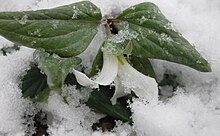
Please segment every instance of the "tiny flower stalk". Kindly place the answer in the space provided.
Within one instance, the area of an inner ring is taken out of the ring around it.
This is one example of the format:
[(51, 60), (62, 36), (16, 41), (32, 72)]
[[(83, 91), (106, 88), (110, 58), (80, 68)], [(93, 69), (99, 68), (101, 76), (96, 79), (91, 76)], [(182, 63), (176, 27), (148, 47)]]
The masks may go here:
[(128, 94), (132, 91), (140, 98), (143, 98), (147, 100), (157, 99), (158, 93), (157, 85), (156, 80), (152, 78), (144, 75), (139, 72), (131, 66), (123, 56), (117, 56), (113, 55), (109, 52), (103, 51), (103, 60), (104, 60), (102, 69), (100, 73), (96, 76), (90, 79), (83, 73), (76, 70), (74, 70), (75, 75), (78, 82), (80, 84), (84, 86), (91, 86), (97, 88), (99, 84), (100, 85), (104, 85), (104, 86), (112, 84), (115, 85), (115, 91), (113, 96), (111, 99), (112, 105), (116, 104), (117, 98), (123, 97), (124, 96)]

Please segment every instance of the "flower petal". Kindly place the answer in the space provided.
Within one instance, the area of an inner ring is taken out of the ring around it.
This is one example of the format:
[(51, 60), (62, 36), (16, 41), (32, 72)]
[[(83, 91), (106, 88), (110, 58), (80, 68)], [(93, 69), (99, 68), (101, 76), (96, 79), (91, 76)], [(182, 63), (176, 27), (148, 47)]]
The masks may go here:
[(104, 59), (103, 66), (101, 72), (100, 72), (95, 80), (95, 82), (101, 85), (108, 85), (112, 83), (116, 77), (118, 72), (118, 62), (117, 57), (111, 54), (104, 51), (103, 54), (103, 61)]
[(123, 64), (121, 63), (119, 63), (119, 67), (118, 76), (119, 76), (121, 80), (121, 84), (126, 88), (128, 89), (132, 89), (133, 91), (138, 97), (147, 99), (148, 100), (154, 99), (158, 99), (158, 91), (157, 84), (154, 78), (153, 78), (146, 76), (139, 72), (135, 69), (128, 63), (124, 57), (120, 57), (123, 62)]
[(98, 84), (96, 83), (85, 75), (85, 74), (74, 69), (74, 73), (77, 81), (80, 85), (85, 86), (92, 86), (96, 88), (98, 88)]
[(120, 79), (116, 77), (114, 81), (115, 85), (115, 91), (113, 97), (112, 96), (111, 101), (112, 105), (115, 105), (117, 101), (117, 98), (123, 97), (124, 96), (128, 94), (128, 93), (124, 91), (125, 89), (122, 85)]
[(82, 85), (85, 86), (92, 86), (96, 88), (98, 87), (98, 84), (103, 85), (108, 85), (112, 83), (116, 77), (117, 76), (118, 68), (118, 62), (117, 57), (111, 54), (103, 52), (103, 59), (104, 61), (103, 66), (101, 71), (94, 80), (92, 80), (89, 78), (83, 73), (76, 70), (74, 70), (74, 73), (76, 77), (77, 82)]

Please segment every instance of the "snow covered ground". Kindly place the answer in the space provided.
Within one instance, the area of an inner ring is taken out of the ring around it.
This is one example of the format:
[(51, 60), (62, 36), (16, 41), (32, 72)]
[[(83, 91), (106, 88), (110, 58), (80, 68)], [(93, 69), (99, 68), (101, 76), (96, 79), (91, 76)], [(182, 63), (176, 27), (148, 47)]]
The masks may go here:
[[(174, 74), (178, 75), (177, 80), (184, 86), (177, 89), (175, 96), (171, 98), (166, 102), (155, 102), (147, 103), (142, 100), (136, 99), (131, 105), (133, 113), (134, 127), (117, 121), (117, 127), (110, 133), (92, 132), (90, 125), (103, 115), (97, 115), (84, 105), (79, 105), (79, 99), (85, 99), (89, 96), (80, 93), (73, 87), (67, 87), (63, 89), (67, 94), (72, 93), (69, 97), (70, 106), (65, 105), (56, 94), (50, 97), (48, 103), (39, 106), (46, 110), (54, 115), (53, 122), (51, 122), (49, 129), (51, 135), (58, 136), (79, 136), (90, 135), (97, 136), (101, 135), (118, 136), (132, 136), (134, 135), (141, 136), (219, 136), (220, 134), (220, 51), (220, 14), (220, 0), (171, 0), (167, 1), (159, 0), (149, 0), (159, 6), (163, 13), (183, 35), (187, 39), (193, 44), (196, 48), (211, 64), (213, 73), (202, 73), (186, 67), (168, 62), (157, 60), (152, 61), (159, 80), (165, 71)], [(28, 100), (21, 98), (21, 91), (18, 86), (19, 84), (18, 77), (23, 74), (28, 67), (29, 63), (32, 59), (33, 50), (21, 46), (21, 50), (5, 56), (0, 55), (0, 135), (22, 136), (27, 128), (23, 123), (27, 121), (22, 117), (24, 113), (33, 114), (37, 111)], [(48, 8), (76, 2), (75, 0), (0, 0), (0, 11), (9, 11), (26, 10)], [(112, 12), (117, 13), (130, 6), (145, 1), (143, 0), (90, 0), (102, 9), (102, 13), (107, 14)], [(11, 43), (0, 36), (0, 49), (4, 47), (13, 46)], [(85, 60), (89, 60), (91, 53)], [(33, 125), (32, 119), (28, 122)]]

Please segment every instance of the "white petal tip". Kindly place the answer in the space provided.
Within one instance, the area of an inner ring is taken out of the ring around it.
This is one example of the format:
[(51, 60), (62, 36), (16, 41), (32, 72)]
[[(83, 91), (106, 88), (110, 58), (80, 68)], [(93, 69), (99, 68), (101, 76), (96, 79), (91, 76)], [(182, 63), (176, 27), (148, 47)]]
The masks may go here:
[(114, 105), (115, 105), (117, 101), (118, 100), (112, 97), (110, 100), (113, 106)]
[(103, 66), (101, 72), (100, 72), (95, 80), (95, 82), (101, 85), (108, 85), (112, 83), (116, 77), (118, 72), (118, 62), (117, 57), (111, 54), (110, 54), (103, 52), (103, 60), (104, 58)]
[(89, 78), (83, 73), (76, 70), (74, 70), (74, 73), (77, 81), (80, 85), (85, 86), (97, 86), (96, 83)]

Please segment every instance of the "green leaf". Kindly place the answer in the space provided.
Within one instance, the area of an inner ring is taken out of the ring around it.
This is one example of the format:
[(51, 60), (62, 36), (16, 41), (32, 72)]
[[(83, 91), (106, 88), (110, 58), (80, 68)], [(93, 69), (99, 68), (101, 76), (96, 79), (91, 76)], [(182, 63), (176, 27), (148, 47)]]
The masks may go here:
[(127, 45), (123, 51), (123, 54), (131, 55), (132, 54), (133, 46), (130, 40), (127, 44)]
[[(22, 91), (22, 94), (24, 98), (30, 98), (32, 101), (37, 102), (43, 102), (47, 100), (50, 94), (51, 89), (50, 91), (48, 84), (47, 83), (47, 76), (41, 72), (37, 65), (33, 64), (31, 64), (31, 66), (30, 70), (27, 71), (27, 74), (22, 77), (21, 78), (22, 83), (21, 83), (20, 87)], [(77, 82), (74, 75), (71, 73), (69, 73), (66, 78), (64, 84), (71, 85), (76, 85), (78, 89), (79, 88), (81, 87)]]
[(103, 54), (100, 48), (93, 62), (92, 66), (92, 70), (89, 75), (91, 77), (95, 76), (99, 71), (100, 73), (103, 63)]
[(50, 95), (51, 90), (48, 88), (46, 88), (40, 92), (39, 93), (33, 100), (35, 102), (44, 102), (48, 100), (48, 98)]
[(21, 79), (22, 83), (20, 89), (21, 87), (23, 97), (25, 98), (29, 98), (33, 100), (33, 101), (42, 102), (48, 98), (50, 91), (48, 87), (46, 79), (47, 79), (47, 76), (41, 73), (39, 68), (36, 65), (32, 64), (30, 70), (28, 70), (26, 75)]
[(135, 55), (131, 55), (130, 57), (130, 61), (127, 62), (131, 63), (132, 67), (133, 67), (140, 72), (145, 75), (148, 76), (155, 78), (156, 78), (156, 76), (150, 61), (149, 62), (148, 58), (144, 58), (136, 57)]
[(88, 46), (97, 32), (97, 27), (101, 18), (101, 13), (99, 8), (98, 8), (92, 3), (88, 1), (83, 1), (76, 3), (72, 4), (51, 9), (33, 11), (11, 12), (0, 12), (0, 35), (15, 43), (19, 43), (25, 46), (32, 48), (42, 48), (46, 51), (51, 53), (55, 53), (62, 57), (68, 57), (75, 56), (79, 54), (85, 50)]
[(55, 90), (60, 90), (68, 74), (72, 71), (75, 66), (81, 63), (81, 59), (75, 57), (67, 58), (61, 58), (55, 54), (51, 55), (45, 52), (38, 50), (34, 52), (34, 58), (37, 63), (39, 67), (47, 76), (47, 82), (49, 86), (50, 89)]
[(108, 115), (115, 118), (115, 119), (119, 119), (126, 122), (130, 122), (131, 120), (130, 115), (131, 117), (131, 113), (130, 111), (127, 107), (126, 102), (126, 100), (122, 100), (122, 99), (114, 105), (112, 105), (110, 100), (113, 94), (113, 90), (112, 89), (108, 89), (110, 88), (109, 86), (105, 87), (104, 86), (100, 86), (99, 90), (94, 90), (91, 94), (89, 100), (85, 104), (96, 111), (107, 114)]
[(160, 59), (169, 61), (185, 65), (200, 71), (207, 72), (211, 71), (210, 65), (182, 35), (173, 29), (172, 25), (161, 12), (158, 7), (154, 4), (149, 2), (145, 2), (131, 7), (125, 10), (116, 18), (120, 22), (119, 26), (119, 30), (123, 30), (123, 31), (127, 30), (134, 35), (134, 38), (131, 40), (133, 45), (133, 53), (136, 57), (143, 58), (147, 58)]
[(130, 41), (127, 39), (122, 39), (124, 38), (120, 33), (116, 35), (112, 35), (108, 36), (103, 44), (103, 46), (105, 49), (106, 50), (112, 54), (118, 56), (126, 53), (129, 49), (125, 47), (131, 46), (129, 45), (131, 44)]
[[(108, 87), (105, 87), (101, 86), (99, 92), (98, 90), (94, 90), (91, 94), (88, 101), (85, 104), (96, 111), (104, 113), (108, 115), (117, 119), (119, 119), (126, 122), (131, 121), (131, 117), (130, 119), (131, 114), (130, 110), (127, 107), (126, 99), (120, 98), (118, 101), (116, 105), (112, 105), (110, 101), (114, 91)], [(21, 86), (23, 98), (31, 98), (32, 101), (37, 102), (44, 102), (49, 97), (50, 91), (50, 90), (47, 84), (47, 76), (44, 74), (40, 72), (40, 70), (37, 65), (31, 65), (31, 69), (27, 71), (27, 74), (21, 79), (22, 83)], [(70, 85), (76, 85), (79, 90), (81, 87), (77, 82), (74, 75), (70, 73), (65, 80), (65, 84)], [(129, 96), (130, 95), (126, 96), (127, 97)], [(129, 98), (128, 99), (132, 99), (130, 98)]]

